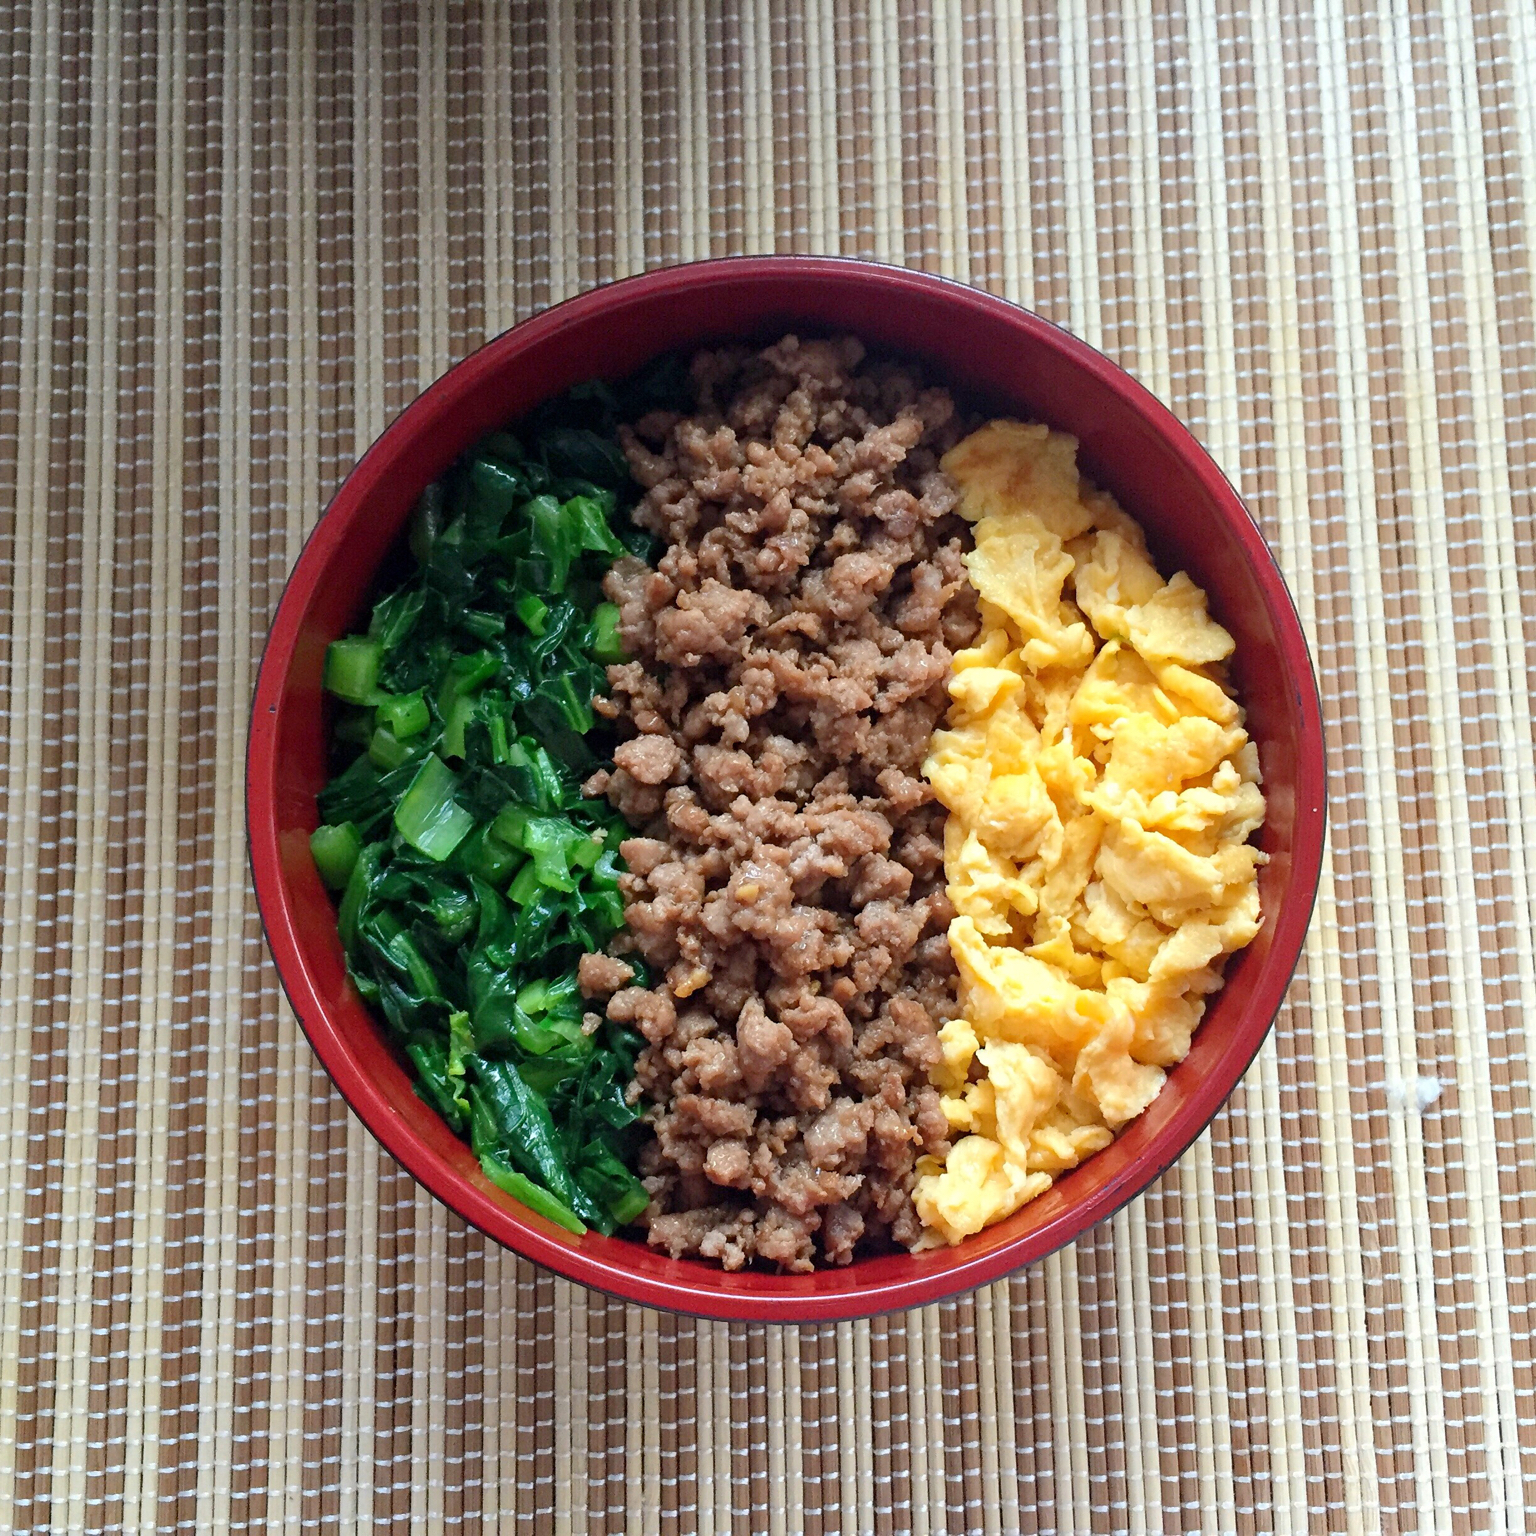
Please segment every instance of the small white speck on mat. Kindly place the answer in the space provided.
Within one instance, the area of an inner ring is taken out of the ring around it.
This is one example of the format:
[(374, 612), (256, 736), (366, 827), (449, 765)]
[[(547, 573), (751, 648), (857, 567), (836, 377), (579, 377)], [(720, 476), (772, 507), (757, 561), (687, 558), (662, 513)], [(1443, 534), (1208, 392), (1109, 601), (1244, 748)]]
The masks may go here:
[(1417, 1074), (1407, 1082), (1389, 1078), (1384, 1085), (1389, 1102), (1395, 1108), (1407, 1110), (1412, 1105), (1422, 1115), (1440, 1099), (1446, 1085), (1441, 1079), (1431, 1075)]

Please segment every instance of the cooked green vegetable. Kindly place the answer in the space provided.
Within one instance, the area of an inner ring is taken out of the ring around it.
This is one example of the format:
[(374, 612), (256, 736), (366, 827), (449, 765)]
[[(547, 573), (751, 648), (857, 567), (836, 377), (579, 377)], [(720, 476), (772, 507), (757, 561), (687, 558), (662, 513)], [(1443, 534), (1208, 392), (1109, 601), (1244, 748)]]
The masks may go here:
[(397, 830), (409, 844), (440, 863), (447, 858), (475, 825), (474, 817), (458, 804), (454, 796), (458, 783), (456, 777), (436, 755), (428, 754), (395, 810), (394, 823)]
[(398, 739), (403, 740), (416, 735), (427, 729), (431, 722), (431, 717), (421, 689), (409, 694), (382, 698), (377, 708), (379, 726), (387, 729)]
[(326, 658), (325, 685), (340, 701), (335, 732), (338, 770), (317, 798), (323, 824), (311, 838), (317, 870), (339, 897), (338, 927), (356, 986), (384, 1018), (413, 1069), (418, 1091), (472, 1147), (489, 1179), (531, 1208), (572, 1231), (610, 1231), (637, 1218), (648, 1198), (634, 1172), (640, 1113), (625, 1100), (641, 1039), (611, 1022), (587, 1033), (575, 970), (582, 953), (604, 949), (622, 923), (617, 846), (627, 829), (605, 801), (584, 799), (579, 785), (611, 750), (590, 700), (606, 686), (605, 665), (622, 658), (616, 607), (600, 601), (602, 573), (625, 550), (647, 555), (651, 543), (626, 515), (636, 491), (611, 429), (617, 420), (665, 402), (677, 379), (663, 371), (614, 391), (587, 385), (534, 415), (521, 439), (497, 432), (422, 497), (409, 529), (410, 574), (375, 604), (366, 633), (334, 642)]
[(624, 660), (624, 653), (618, 634), (619, 610), (616, 604), (606, 602), (599, 605), (594, 612), (591, 624), (591, 648), (594, 656), (605, 663), (615, 663)]
[(325, 884), (333, 890), (345, 890), (362, 847), (361, 837), (356, 826), (349, 822), (344, 822), (339, 825), (320, 826), (311, 836), (311, 849), (317, 868)]
[(333, 643), (328, 650), (324, 675), (324, 686), (338, 697), (350, 703), (364, 705), (373, 703), (381, 653), (379, 642), (367, 637), (349, 637)]
[[(525, 1205), (557, 1224), (580, 1236), (588, 1230), (585, 1224), (567, 1207), (547, 1191), (524, 1175), (509, 1167), (498, 1157), (492, 1154), (487, 1154), (481, 1158), (482, 1168), (492, 1182)], [(643, 1203), (634, 1214), (644, 1209)]]
[(380, 724), (373, 732), (368, 741), (368, 757), (382, 771), (402, 766), (411, 756), (410, 747), (388, 728)]

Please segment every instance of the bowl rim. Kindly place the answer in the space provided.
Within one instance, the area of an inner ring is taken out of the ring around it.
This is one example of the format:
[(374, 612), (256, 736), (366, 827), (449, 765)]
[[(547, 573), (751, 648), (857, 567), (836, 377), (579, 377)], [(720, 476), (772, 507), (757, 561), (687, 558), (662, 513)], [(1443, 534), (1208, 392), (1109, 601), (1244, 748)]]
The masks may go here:
[[(274, 611), (253, 690), (246, 751), (246, 842), (260, 918), (281, 987), (321, 1065), (370, 1136), (437, 1199), (492, 1240), (570, 1280), (620, 1300), (708, 1319), (799, 1324), (873, 1317), (945, 1300), (1007, 1276), (1057, 1251), (1143, 1193), (1190, 1149), (1246, 1075), (1270, 1031), (1300, 960), (1320, 884), (1327, 818), (1325, 735), (1315, 668), (1294, 598), (1257, 522), (1225, 474), (1187, 426), (1131, 374), (1073, 332), (1005, 298), (937, 274), (853, 257), (787, 254), (725, 257), (662, 266), (584, 290), (502, 331), (448, 369), (391, 420), (343, 479), (303, 544)], [(1278, 617), (1278, 643), (1293, 682), (1301, 724), (1296, 756), (1291, 902), (1276, 915), (1267, 974), (1233, 1031), (1223, 1070), (1200, 1080), (1159, 1133), (1157, 1154), (1093, 1188), (1048, 1223), (984, 1253), (901, 1279), (806, 1294), (743, 1293), (701, 1285), (683, 1267), (675, 1281), (630, 1271), (581, 1249), (569, 1235), (493, 1197), (444, 1167), (349, 1053), (311, 980), (282, 874), (276, 811), (276, 718), (304, 614), (347, 525), (367, 503), (394, 452), (441, 403), (473, 395), (508, 353), (523, 350), (623, 298), (641, 299), (723, 281), (773, 280), (789, 271), (804, 278), (861, 276), (899, 292), (922, 290), (1034, 335), (1113, 393), (1175, 451), (1224, 515)]]

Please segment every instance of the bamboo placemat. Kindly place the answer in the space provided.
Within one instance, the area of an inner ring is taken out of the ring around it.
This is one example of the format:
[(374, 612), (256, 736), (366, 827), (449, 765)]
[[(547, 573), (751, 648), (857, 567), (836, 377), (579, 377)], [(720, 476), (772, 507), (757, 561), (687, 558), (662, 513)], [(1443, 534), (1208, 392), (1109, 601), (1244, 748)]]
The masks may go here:
[[(0, 75), (6, 213), (0, 343), (0, 629), (4, 694), (0, 1131), (11, 1174), (0, 1202), (0, 1524), (35, 1530), (849, 1531), (1521, 1530), (1536, 1464), (1531, 1302), (1536, 1180), (1529, 1043), (1536, 1021), (1533, 915), (1536, 382), (1536, 9), (1518, 0), (1026, 6), (856, 0), (207, 8), (178, 3), (6, 6)], [(1015, 297), (1105, 347), (1175, 406), (1239, 483), (1276, 547), (1315, 643), (1331, 743), (1332, 844), (1307, 954), (1273, 1038), (1210, 1134), (1149, 1194), (1069, 1251), (971, 1299), (865, 1325), (777, 1332), (684, 1322), (588, 1296), (486, 1244), (382, 1157), (317, 1068), (278, 992), (248, 888), (240, 797), (246, 709), (267, 620), (302, 539), (354, 457), (420, 388), (485, 337), (579, 287), (663, 261), (765, 248), (862, 253), (940, 270)]]

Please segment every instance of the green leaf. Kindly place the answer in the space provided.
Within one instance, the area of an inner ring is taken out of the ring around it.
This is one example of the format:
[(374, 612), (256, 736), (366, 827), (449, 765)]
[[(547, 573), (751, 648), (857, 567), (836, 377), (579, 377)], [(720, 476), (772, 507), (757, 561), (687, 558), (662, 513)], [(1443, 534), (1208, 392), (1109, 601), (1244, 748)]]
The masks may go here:
[(513, 881), (508, 893), (510, 899), (523, 908), (538, 900), (543, 893), (545, 883), (539, 877), (537, 869), (531, 862), (522, 867)]
[(519, 501), (526, 495), (526, 483), (521, 475), (504, 463), (492, 458), (476, 457), (469, 470), (472, 494), (480, 509), (487, 535), (494, 538)]
[(493, 824), (493, 830), (506, 844), (527, 853), (532, 859), (533, 879), (541, 886), (568, 893), (576, 888), (572, 872), (573, 861), (580, 867), (592, 867), (602, 852), (595, 842), (590, 828), (578, 824), (569, 817), (539, 814), (524, 805), (514, 803), (504, 807)]
[(422, 613), (425, 603), (425, 593), (419, 587), (405, 586), (380, 601), (375, 607), (370, 622), (369, 635), (378, 642), (382, 654), (388, 654), (401, 646), (410, 635)]
[(600, 1227), (605, 1224), (605, 1215), (573, 1179), (545, 1101), (527, 1086), (513, 1063), (476, 1058), (472, 1094), (481, 1099), (496, 1127), (500, 1142), (513, 1164), (534, 1177), (584, 1221)]
[(607, 1210), (617, 1226), (629, 1225), (648, 1207), (650, 1196), (640, 1181), (606, 1145), (599, 1141), (591, 1141), (583, 1148), (576, 1166), (576, 1177), (584, 1189)]
[(445, 512), (445, 497), (440, 483), (434, 481), (424, 491), (412, 516), (408, 540), (410, 551), (421, 566), (427, 563), (433, 546), (443, 527)]
[(480, 641), (492, 641), (505, 633), (506, 621), (502, 616), (484, 610), (470, 609), (459, 615), (458, 622), (459, 628), (469, 633)]
[(544, 462), (552, 474), (587, 479), (600, 486), (623, 488), (631, 483), (628, 461), (618, 443), (609, 434), (578, 428), (557, 428), (542, 436), (541, 446)]
[(363, 754), (327, 784), (316, 798), (321, 820), (331, 824), (352, 820), (366, 839), (387, 818), (393, 806), (415, 776), (415, 760), (409, 760), (396, 769), (381, 773), (367, 754)]
[(591, 1046), (581, 1047), (557, 1046), (542, 1056), (531, 1058), (520, 1062), (519, 1069), (529, 1087), (551, 1100), (560, 1094), (563, 1087), (578, 1080), (591, 1055)]
[(594, 498), (578, 494), (567, 500), (562, 507), (562, 515), (579, 547), (584, 551), (604, 553), (616, 557), (624, 553), (623, 545), (616, 538), (610, 526), (603, 506)]
[(449, 1057), (447, 1048), (440, 1037), (423, 1032), (416, 1035), (405, 1046), (406, 1055), (416, 1069), (416, 1088), (419, 1096), (439, 1112), (455, 1132), (462, 1132), (466, 1121), (466, 1113), (449, 1075)]
[(495, 653), (489, 650), (480, 650), (472, 654), (456, 657), (450, 665), (439, 697), (446, 714), (446, 705), (455, 697), (462, 697), (473, 693), (498, 674), (501, 663)]
[(446, 1074), (454, 1101), (466, 1118), (470, 1109), (464, 1094), (465, 1064), (475, 1051), (475, 1043), (468, 1014), (459, 1009), (449, 1014), (449, 1045)]
[(524, 449), (519, 439), (511, 431), (499, 430), (489, 434), (480, 444), (480, 451), (499, 459), (508, 466), (518, 466), (524, 458)]
[(567, 523), (560, 503), (552, 496), (544, 495), (532, 499), (524, 510), (529, 520), (531, 553), (543, 560), (549, 573), (547, 594), (559, 595), (566, 587), (572, 562), (580, 552), (580, 546)]
[(536, 1213), (578, 1236), (584, 1235), (588, 1228), (569, 1208), (548, 1192), (492, 1154), (481, 1156), (482, 1169), (493, 1184)]
[(355, 861), (338, 910), (338, 930), (344, 948), (351, 957), (356, 951), (358, 923), (364, 907), (371, 893), (386, 845), (382, 843), (372, 843), (363, 848)]

